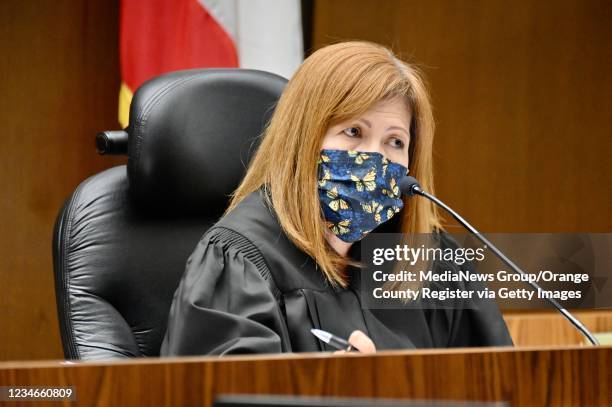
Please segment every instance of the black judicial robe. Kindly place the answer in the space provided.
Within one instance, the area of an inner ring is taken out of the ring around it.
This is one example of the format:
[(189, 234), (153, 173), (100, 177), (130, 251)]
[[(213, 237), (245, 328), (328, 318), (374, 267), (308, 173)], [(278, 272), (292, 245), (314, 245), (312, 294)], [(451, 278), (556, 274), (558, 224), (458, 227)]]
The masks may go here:
[[(320, 328), (347, 339), (354, 329), (360, 329), (371, 338), (378, 350), (415, 348), (513, 345), (497, 305), (491, 300), (480, 301), (477, 309), (362, 309), (360, 302), (359, 268), (348, 267), (350, 285), (345, 289), (331, 287), (313, 259), (297, 248), (284, 233), (272, 210), (266, 205), (262, 188), (249, 195), (231, 212), (219, 220), (202, 238), (187, 262), (186, 271), (175, 293), (161, 350), (161, 356), (186, 355), (334, 351), (311, 334), (310, 328)], [(353, 244), (349, 256), (359, 251), (358, 242)]]

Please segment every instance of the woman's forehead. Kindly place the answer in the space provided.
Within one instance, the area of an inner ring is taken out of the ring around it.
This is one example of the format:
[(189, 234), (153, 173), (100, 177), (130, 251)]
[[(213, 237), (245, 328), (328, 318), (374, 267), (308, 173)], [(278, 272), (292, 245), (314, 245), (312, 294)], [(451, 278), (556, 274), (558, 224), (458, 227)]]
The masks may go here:
[(403, 98), (397, 97), (395, 98), (382, 100), (369, 107), (366, 111), (334, 120), (334, 124), (339, 124), (346, 121), (357, 120), (364, 121), (369, 126), (372, 121), (388, 120), (399, 121), (406, 126), (409, 126), (412, 117), (410, 104)]

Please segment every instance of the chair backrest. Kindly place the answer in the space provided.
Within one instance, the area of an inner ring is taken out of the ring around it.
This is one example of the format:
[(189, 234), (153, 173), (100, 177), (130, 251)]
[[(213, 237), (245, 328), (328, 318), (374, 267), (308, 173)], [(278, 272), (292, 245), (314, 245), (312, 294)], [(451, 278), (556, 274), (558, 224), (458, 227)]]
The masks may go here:
[(56, 220), (53, 243), (53, 257), (58, 314), (65, 356), (69, 359), (100, 359), (159, 355), (173, 294), (184, 271), (186, 261), (201, 236), (222, 214), (228, 203), (228, 195), (237, 187), (258, 144), (263, 129), (286, 83), (285, 79), (266, 72), (238, 69), (200, 69), (175, 72), (157, 77), (145, 83), (135, 92), (130, 109), (130, 123), (126, 130), (128, 137), (128, 165), (111, 168), (84, 180), (66, 201)]

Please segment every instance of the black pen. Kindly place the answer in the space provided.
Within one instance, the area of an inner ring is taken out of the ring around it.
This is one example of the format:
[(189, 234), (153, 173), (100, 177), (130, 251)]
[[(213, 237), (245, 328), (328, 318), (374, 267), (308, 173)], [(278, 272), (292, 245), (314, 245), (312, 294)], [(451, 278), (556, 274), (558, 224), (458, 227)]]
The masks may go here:
[(334, 335), (326, 331), (318, 329), (311, 329), (311, 333), (319, 339), (329, 345), (337, 349), (341, 350), (350, 351), (354, 349), (352, 345), (348, 341), (344, 339)]

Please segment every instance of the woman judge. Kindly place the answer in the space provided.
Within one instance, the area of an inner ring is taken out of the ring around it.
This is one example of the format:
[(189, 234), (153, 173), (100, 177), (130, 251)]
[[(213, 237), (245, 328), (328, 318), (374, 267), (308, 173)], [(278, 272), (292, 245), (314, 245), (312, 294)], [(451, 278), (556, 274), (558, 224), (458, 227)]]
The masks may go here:
[[(368, 309), (363, 306), (358, 281), (363, 270), (357, 266), (360, 240), (372, 232), (435, 233), (445, 236), (435, 208), (425, 199), (401, 198), (397, 183), (408, 172), (419, 180), (424, 189), (433, 192), (432, 155), (434, 124), (427, 91), (415, 68), (397, 58), (386, 47), (366, 42), (344, 42), (322, 48), (307, 58), (286, 86), (243, 181), (235, 192), (225, 214), (202, 238), (187, 262), (186, 271), (175, 294), (161, 351), (161, 355), (181, 355), (292, 352), (333, 350), (311, 334), (311, 328), (318, 328), (345, 338), (359, 351), (368, 352), (384, 349), (502, 345), (513, 344), (498, 308), (492, 300), (481, 301), (476, 308), (414, 309)], [(444, 239), (452, 246), (452, 239)]]

